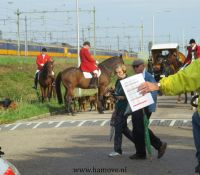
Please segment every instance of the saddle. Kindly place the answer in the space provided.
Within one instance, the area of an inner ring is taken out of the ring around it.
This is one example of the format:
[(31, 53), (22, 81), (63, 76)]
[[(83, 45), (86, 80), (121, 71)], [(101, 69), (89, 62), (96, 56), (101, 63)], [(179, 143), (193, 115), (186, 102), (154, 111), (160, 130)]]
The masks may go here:
[[(91, 72), (84, 72), (81, 70), (85, 78), (88, 79), (93, 77), (93, 73)], [(98, 71), (97, 76), (98, 78), (101, 74), (101, 70), (99, 69), (100, 70), (96, 70)]]

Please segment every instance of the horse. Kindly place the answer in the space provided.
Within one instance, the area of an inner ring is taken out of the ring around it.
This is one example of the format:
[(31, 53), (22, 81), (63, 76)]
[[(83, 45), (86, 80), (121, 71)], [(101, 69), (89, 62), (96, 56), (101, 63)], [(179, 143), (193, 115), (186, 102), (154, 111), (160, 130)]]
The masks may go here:
[(53, 87), (53, 83), (55, 78), (53, 74), (53, 70), (54, 64), (53, 66), (53, 61), (49, 61), (45, 63), (41, 71), (39, 72), (39, 76), (38, 81), (40, 85), (42, 99), (42, 103), (44, 102), (47, 97), (48, 97), (49, 102), (52, 96)]
[(173, 52), (169, 55), (168, 60), (168, 62), (172, 70), (172, 73), (170, 74), (173, 74), (179, 71), (182, 67), (184, 63), (186, 58), (181, 52), (175, 52), (177, 51)]
[(159, 81), (161, 77), (160, 77), (161, 75), (168, 76), (174, 74), (179, 71), (181, 67), (182, 67), (185, 60), (186, 59), (184, 55), (180, 52), (174, 51), (170, 51), (167, 55), (159, 57), (154, 60), (153, 59), (153, 63), (148, 63), (151, 65), (148, 65), (150, 70), (153, 72), (155, 77), (156, 81)]
[[(58, 73), (58, 74), (56, 78), (56, 90), (58, 102), (60, 104), (64, 103), (63, 102), (61, 91), (61, 81), (65, 88), (65, 92), (64, 96), (66, 108), (66, 112), (70, 113), (73, 115), (74, 114), (73, 110), (71, 106), (71, 102), (73, 98), (73, 92), (75, 88), (89, 89), (89, 84), (91, 79), (86, 79), (80, 69), (75, 67), (70, 67)], [(112, 72), (113, 72), (116, 65), (122, 63), (124, 63), (123, 60), (122, 56), (115, 56), (105, 60), (98, 65), (101, 71), (101, 75), (98, 79), (98, 92), (97, 109), (99, 113), (104, 113), (103, 110), (103, 96), (108, 85), (109, 85)]]

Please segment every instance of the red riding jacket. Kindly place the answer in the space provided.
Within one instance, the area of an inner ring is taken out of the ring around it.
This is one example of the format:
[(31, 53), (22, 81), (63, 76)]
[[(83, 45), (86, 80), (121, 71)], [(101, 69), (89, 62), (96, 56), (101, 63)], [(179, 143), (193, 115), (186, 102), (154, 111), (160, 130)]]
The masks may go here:
[(196, 60), (197, 58), (200, 59), (200, 46), (196, 45), (196, 46), (193, 50), (191, 46), (189, 46), (187, 47), (188, 53), (187, 57), (185, 61), (185, 63), (190, 64), (192, 60), (192, 52), (194, 52), (194, 56)]
[(81, 61), (80, 69), (84, 72), (93, 72), (94, 70), (98, 70), (98, 66), (97, 68), (96, 62), (92, 55), (90, 53), (88, 49), (83, 47), (82, 48), (80, 51), (80, 55)]
[(52, 61), (51, 57), (46, 54), (44, 55), (40, 54), (39, 56), (38, 54), (36, 61), (38, 71), (39, 70), (41, 70), (44, 65), (47, 61)]

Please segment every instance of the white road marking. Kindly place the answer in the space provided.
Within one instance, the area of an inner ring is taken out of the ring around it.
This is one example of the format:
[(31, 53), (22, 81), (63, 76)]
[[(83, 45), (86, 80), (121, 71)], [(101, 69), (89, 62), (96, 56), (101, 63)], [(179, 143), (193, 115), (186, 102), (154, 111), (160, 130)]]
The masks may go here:
[[(57, 128), (61, 126), (62, 124), (66, 122), (70, 124), (77, 123), (75, 126), (75, 127), (79, 127), (84, 125), (85, 122), (89, 121), (94, 123), (99, 122), (98, 125), (99, 126), (104, 126), (111, 120), (109, 119), (97, 119), (91, 120), (93, 119), (89, 119), (87, 120), (73, 120), (55, 121), (37, 122), (20, 123), (12, 124), (2, 125), (2, 128), (1, 126), (0, 131), (4, 130), (17, 130), (20, 125), (24, 124), (24, 129), (32, 128), (33, 129), (37, 128), (43, 123), (50, 124), (49, 128), (53, 128), (53, 127)], [(149, 124), (152, 124), (153, 121), (158, 121), (155, 123), (157, 126), (162, 125), (162, 122), (168, 121), (167, 124), (169, 127), (173, 127), (176, 121), (180, 121), (181, 123), (180, 122), (181, 127), (182, 125), (184, 126), (187, 122), (191, 122), (191, 120), (189, 119), (170, 119), (172, 118), (166, 119), (168, 118), (164, 119), (154, 118), (149, 120)], [(127, 123), (131, 122), (131, 119), (127, 119)], [(55, 126), (50, 125), (51, 124), (52, 124), (55, 123)], [(25, 127), (28, 126), (30, 127)], [(33, 128), (32, 126), (33, 124)], [(21, 128), (23, 128), (22, 126)], [(11, 128), (8, 128), (9, 127)], [(6, 129), (7, 128), (9, 129)]]
[(104, 120), (100, 125), (100, 126), (104, 126), (109, 120)]
[(174, 126), (174, 125), (176, 121), (177, 120), (172, 120), (170, 124), (168, 125), (170, 126)]
[(61, 121), (54, 127), (56, 128), (60, 127), (65, 121)]
[(40, 122), (36, 124), (32, 129), (36, 129), (37, 127), (43, 123), (44, 122)]
[(23, 123), (19, 123), (17, 124), (13, 127), (9, 130), (14, 130)]
[(87, 120), (83, 120), (85, 121), (81, 121), (77, 126), (78, 127), (82, 126)]

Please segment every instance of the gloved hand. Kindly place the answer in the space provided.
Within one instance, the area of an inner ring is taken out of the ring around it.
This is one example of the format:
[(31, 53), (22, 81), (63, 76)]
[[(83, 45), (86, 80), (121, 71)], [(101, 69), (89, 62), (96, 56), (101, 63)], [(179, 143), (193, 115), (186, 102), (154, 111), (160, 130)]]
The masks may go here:
[(97, 66), (99, 63), (97, 60), (96, 62)]
[(44, 64), (41, 64), (41, 66), (44, 66)]

